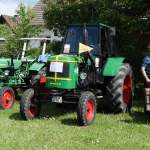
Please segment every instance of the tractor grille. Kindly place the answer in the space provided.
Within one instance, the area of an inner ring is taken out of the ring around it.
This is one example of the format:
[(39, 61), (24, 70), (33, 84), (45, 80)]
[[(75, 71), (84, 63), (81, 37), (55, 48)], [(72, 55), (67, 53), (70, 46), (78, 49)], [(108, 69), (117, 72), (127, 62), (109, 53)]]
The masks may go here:
[(69, 64), (67, 63), (63, 63), (63, 67), (62, 72), (54, 72), (50, 71), (50, 67), (51, 63), (50, 61), (47, 66), (47, 76), (50, 77), (55, 77), (55, 76), (59, 78), (59, 77), (64, 78), (70, 77), (69, 76)]

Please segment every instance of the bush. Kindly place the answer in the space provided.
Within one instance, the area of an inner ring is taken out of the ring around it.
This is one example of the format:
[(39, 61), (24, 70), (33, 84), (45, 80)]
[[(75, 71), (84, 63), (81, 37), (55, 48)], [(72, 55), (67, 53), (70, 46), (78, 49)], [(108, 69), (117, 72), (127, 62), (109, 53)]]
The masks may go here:
[(60, 54), (62, 47), (62, 42), (58, 42), (57, 40), (57, 42), (55, 41), (53, 42), (52, 42), (47, 45), (46, 52), (52, 54), (52, 55), (56, 54)]

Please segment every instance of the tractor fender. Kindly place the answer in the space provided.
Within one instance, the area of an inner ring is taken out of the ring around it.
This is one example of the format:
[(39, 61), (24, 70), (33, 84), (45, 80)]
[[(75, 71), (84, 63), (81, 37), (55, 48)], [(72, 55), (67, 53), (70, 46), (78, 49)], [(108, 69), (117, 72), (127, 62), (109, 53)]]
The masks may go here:
[[(0, 68), (2, 69), (9, 68), (11, 63), (11, 59), (9, 58), (1, 58), (0, 61)], [(18, 69), (21, 65), (21, 60), (13, 59), (14, 67), (16, 69)]]
[(45, 66), (45, 63), (38, 63), (36, 62), (34, 63), (30, 66), (29, 71), (35, 71), (39, 72), (41, 69), (42, 68)]
[(103, 76), (115, 76), (118, 72), (119, 71), (121, 66), (125, 59), (124, 57), (109, 57), (106, 62), (104, 66), (103, 72)]

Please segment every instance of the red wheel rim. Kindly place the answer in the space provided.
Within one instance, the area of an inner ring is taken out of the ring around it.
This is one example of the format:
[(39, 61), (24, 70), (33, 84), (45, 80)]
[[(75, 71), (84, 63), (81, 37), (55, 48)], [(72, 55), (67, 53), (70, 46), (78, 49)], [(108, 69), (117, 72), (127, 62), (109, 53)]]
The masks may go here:
[(36, 106), (30, 106), (30, 111), (33, 117), (36, 117), (38, 114), (38, 107)]
[(14, 96), (12, 92), (10, 91), (5, 91), (2, 97), (2, 104), (4, 108), (5, 109), (10, 108), (12, 105), (14, 100)]
[(38, 105), (33, 102), (33, 100), (32, 100), (30, 105), (28, 113), (30, 114), (28, 115), (32, 117), (30, 118), (34, 118), (34, 117), (38, 116), (39, 112), (39, 109)]
[(91, 99), (87, 101), (86, 104), (86, 114), (85, 112), (86, 119), (88, 122), (92, 121), (94, 117), (94, 109), (95, 105), (94, 107), (94, 101)]
[(128, 105), (130, 101), (132, 92), (132, 81), (130, 76), (128, 74), (125, 78), (123, 86), (123, 100), (126, 105)]

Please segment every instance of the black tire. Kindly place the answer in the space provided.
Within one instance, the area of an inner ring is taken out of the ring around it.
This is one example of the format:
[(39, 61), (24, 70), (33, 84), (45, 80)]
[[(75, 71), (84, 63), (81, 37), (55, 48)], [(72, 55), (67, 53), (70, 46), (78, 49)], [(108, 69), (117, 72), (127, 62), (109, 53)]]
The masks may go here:
[(0, 90), (0, 108), (3, 109), (7, 109), (12, 108), (15, 100), (15, 96), (14, 91), (11, 87), (9, 87), (5, 86), (7, 87), (2, 87)]
[(106, 97), (107, 97), (109, 104), (110, 109), (115, 113), (131, 111), (130, 110), (132, 106), (133, 94), (133, 73), (131, 67), (128, 63), (123, 63), (118, 73), (109, 83), (107, 87)]
[(79, 125), (84, 126), (90, 125), (95, 119), (96, 113), (96, 99), (93, 93), (89, 91), (85, 92), (83, 92), (80, 97), (78, 102), (77, 111), (77, 118)]
[(144, 113), (147, 115), (149, 113), (146, 109), (145, 103), (144, 105)]
[(39, 83), (40, 77), (46, 74), (46, 67), (42, 67), (44, 68), (41, 68), (39, 72), (38, 71), (36, 75), (32, 75), (30, 81), (30, 87), (32, 87), (38, 84), (36, 83)]
[(20, 105), (20, 113), (23, 118), (23, 119), (28, 120), (34, 119), (35, 118), (39, 116), (40, 114), (41, 106), (39, 102), (35, 99), (34, 93), (34, 89), (27, 89), (23, 94), (21, 98)]
[(150, 119), (150, 111), (147, 111), (146, 108), (146, 104), (144, 107), (144, 112), (146, 116)]

